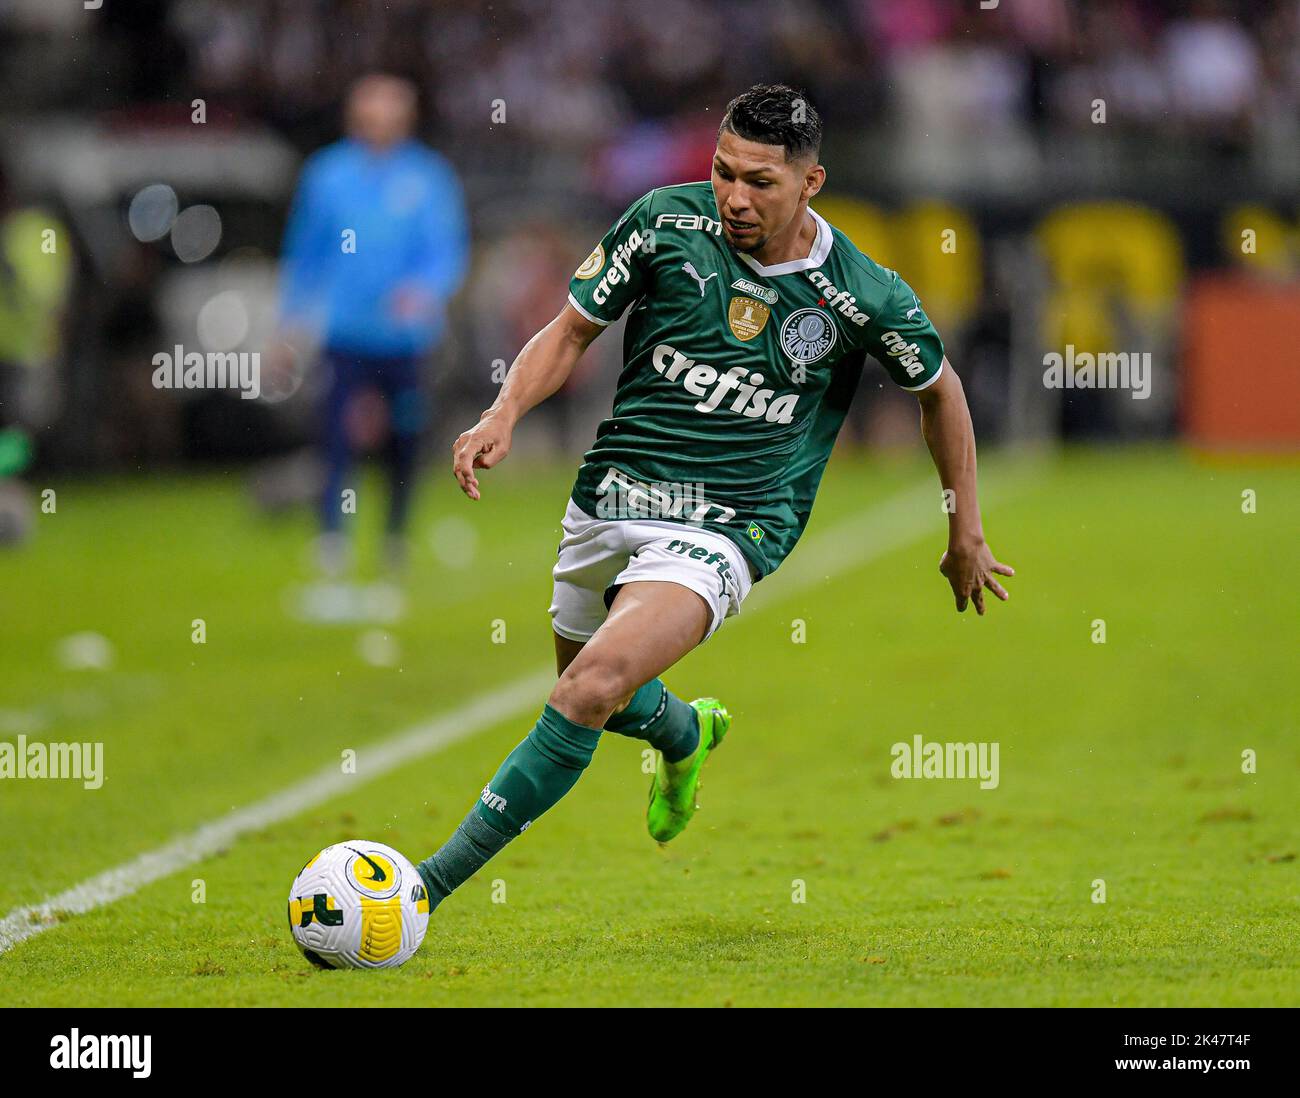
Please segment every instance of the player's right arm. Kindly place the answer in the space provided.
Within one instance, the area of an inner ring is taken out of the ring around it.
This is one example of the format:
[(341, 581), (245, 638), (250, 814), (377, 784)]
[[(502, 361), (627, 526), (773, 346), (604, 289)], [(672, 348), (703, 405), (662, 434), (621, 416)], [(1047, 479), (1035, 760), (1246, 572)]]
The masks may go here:
[(529, 340), (515, 360), (495, 401), (482, 415), (477, 425), (459, 436), (453, 446), (453, 471), (463, 491), (473, 500), (481, 498), (474, 469), (492, 468), (508, 455), (514, 426), (524, 414), (556, 392), (564, 383), (589, 345), (604, 329), (581, 314), (567, 302), (559, 315)]
[(940, 571), (950, 584), (958, 613), (973, 602), (979, 615), (985, 614), (983, 591), (986, 587), (1004, 602), (1009, 596), (994, 575), (1013, 576), (1015, 569), (996, 560), (985, 542), (976, 489), (976, 445), (971, 418), (961, 382), (945, 356), (942, 342), (923, 310), (918, 296), (898, 277), (867, 330), (868, 348), (899, 386), (916, 395), (921, 407), (921, 428), (943, 486), (949, 519), (948, 548), (940, 561)]
[(475, 468), (492, 468), (507, 456), (515, 423), (529, 410), (559, 390), (590, 343), (648, 289), (649, 258), (653, 253), (653, 234), (650, 228), (650, 208), (655, 192), (650, 192), (634, 203), (612, 227), (575, 272), (569, 287), (569, 300), (559, 315), (528, 342), (513, 364), (497, 398), (475, 427), (459, 436), (453, 446), (453, 471), (464, 493), (476, 501), (480, 496)]

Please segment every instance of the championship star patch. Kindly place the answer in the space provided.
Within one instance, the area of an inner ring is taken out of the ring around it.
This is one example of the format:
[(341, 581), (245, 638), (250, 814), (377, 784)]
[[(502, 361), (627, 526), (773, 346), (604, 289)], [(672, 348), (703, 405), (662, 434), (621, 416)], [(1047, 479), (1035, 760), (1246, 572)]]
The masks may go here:
[(754, 297), (738, 296), (732, 298), (728, 308), (728, 322), (731, 332), (743, 343), (755, 338), (761, 333), (771, 315), (769, 307)]

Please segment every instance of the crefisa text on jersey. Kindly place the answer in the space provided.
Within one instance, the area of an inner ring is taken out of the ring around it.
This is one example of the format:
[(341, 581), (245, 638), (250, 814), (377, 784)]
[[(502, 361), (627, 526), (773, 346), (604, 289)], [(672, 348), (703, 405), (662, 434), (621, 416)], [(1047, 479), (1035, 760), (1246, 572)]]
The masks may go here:
[(808, 272), (808, 278), (822, 293), (822, 299), (827, 307), (833, 309), (857, 326), (862, 327), (870, 319), (868, 314), (856, 308), (857, 298), (847, 291), (836, 288), (820, 270)]
[(910, 343), (896, 331), (888, 331), (881, 338), (881, 343), (888, 349), (886, 354), (897, 359), (910, 378), (915, 378), (924, 372), (925, 367), (919, 356), (919, 346), (915, 343)]
[[(654, 369), (670, 381), (679, 381), (690, 395), (708, 398), (694, 405), (695, 410), (705, 414), (713, 412), (733, 388), (738, 394), (729, 409), (750, 418), (763, 418), (770, 422), (788, 424), (793, 422), (793, 412), (799, 400), (799, 394), (784, 394), (774, 399), (775, 389), (759, 388), (765, 380), (761, 373), (750, 373), (748, 366), (736, 366), (721, 374), (712, 366), (698, 363), (666, 343), (657, 345), (652, 352), (651, 359)], [(749, 374), (747, 381), (741, 381), (741, 375)], [(708, 388), (717, 385), (710, 394)]]
[(643, 239), (639, 230), (634, 229), (623, 242), (617, 245), (608, 260), (608, 269), (593, 291), (593, 299), (596, 304), (605, 305), (611, 287), (624, 283), (630, 279), (630, 271), (627, 262), (633, 252), (642, 247)]
[(719, 523), (729, 522), (737, 514), (734, 509), (707, 499), (703, 482), (641, 482), (610, 465), (597, 488), (597, 517), (607, 519), (645, 518), (681, 521), (695, 525), (702, 524), (707, 520)]

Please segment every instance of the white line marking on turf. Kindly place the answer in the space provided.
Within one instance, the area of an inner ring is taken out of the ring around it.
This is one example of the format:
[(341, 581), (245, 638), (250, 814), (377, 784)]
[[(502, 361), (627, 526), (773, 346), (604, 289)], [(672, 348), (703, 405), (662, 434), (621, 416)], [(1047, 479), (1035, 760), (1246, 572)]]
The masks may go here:
[[(68, 915), (83, 914), (130, 895), (152, 883), (225, 850), (240, 837), (291, 818), (327, 800), (395, 770), (403, 764), (472, 737), (539, 701), (554, 683), (554, 670), (548, 666), (478, 696), (457, 709), (358, 751), (365, 769), (344, 775), (336, 763), (275, 794), (237, 810), (34, 905), (16, 908), (0, 921), (0, 954), (59, 923)], [(910, 487), (804, 541), (776, 575), (755, 586), (746, 602), (746, 610), (766, 605), (882, 556), (915, 540), (929, 529), (943, 530), (939, 491), (929, 477), (924, 484)], [(1014, 474), (999, 481), (997, 491), (987, 497), (1000, 503), (1027, 481)]]
[(454, 711), (380, 742), (357, 750), (361, 767), (356, 774), (343, 774), (337, 762), (273, 795), (235, 811), (35, 905), (17, 908), (0, 921), (0, 953), (60, 922), (67, 914), (83, 914), (132, 894), (147, 885), (228, 848), (239, 837), (293, 817), (326, 800), (390, 772), (405, 763), (471, 737), (514, 714), (547, 694), (555, 679), (553, 668), (545, 668), (485, 693)]
[[(941, 498), (937, 482), (931, 480), (901, 491), (878, 504), (837, 523), (806, 543), (801, 542), (777, 572), (753, 587), (737, 620), (742, 620), (746, 612), (826, 582), (839, 573), (870, 562), (917, 539), (930, 530), (941, 533), (945, 521), (939, 507)], [(933, 562), (937, 570), (938, 555)]]
[[(745, 614), (756, 606), (762, 609), (795, 593), (829, 582), (835, 575), (863, 566), (911, 543), (930, 531), (939, 539), (924, 560), (924, 567), (934, 576), (935, 592), (941, 600), (950, 597), (937, 570), (946, 540), (946, 517), (941, 508), (942, 496), (938, 483), (933, 476), (845, 519), (799, 545), (778, 571), (752, 589), (736, 622), (745, 621)], [(1034, 471), (1010, 470), (999, 474), (992, 487), (982, 492), (982, 509), (986, 514), (1039, 478)]]

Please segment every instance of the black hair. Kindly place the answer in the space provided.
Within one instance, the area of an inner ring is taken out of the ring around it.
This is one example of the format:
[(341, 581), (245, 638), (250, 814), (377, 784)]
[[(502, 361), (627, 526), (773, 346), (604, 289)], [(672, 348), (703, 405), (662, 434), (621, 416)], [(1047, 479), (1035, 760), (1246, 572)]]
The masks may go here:
[(784, 146), (787, 161), (809, 157), (817, 159), (822, 137), (821, 118), (805, 94), (789, 86), (777, 85), (756, 85), (729, 102), (718, 133), (730, 132), (741, 138), (765, 144)]

